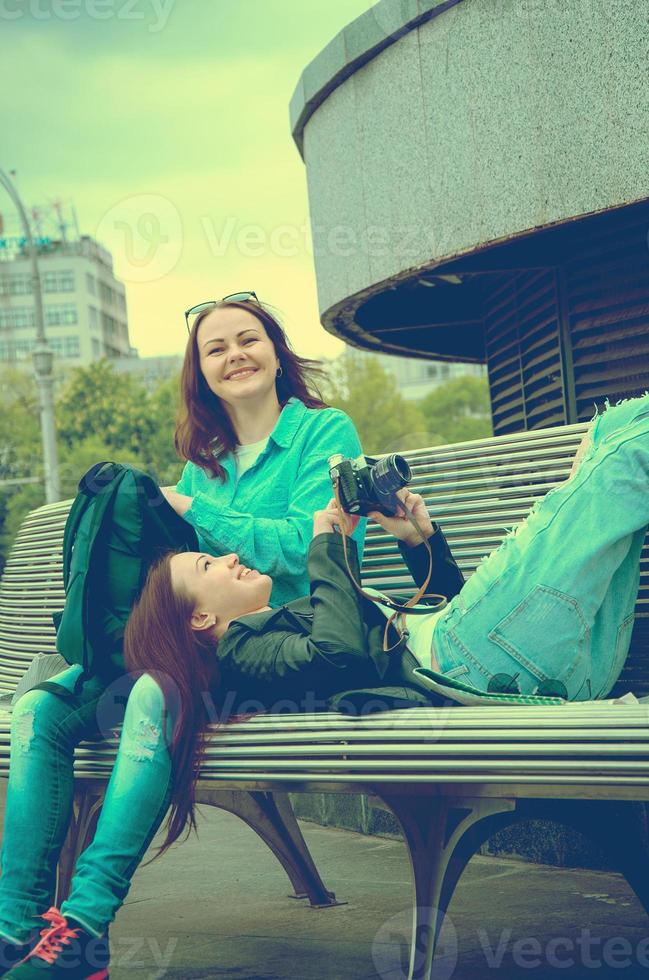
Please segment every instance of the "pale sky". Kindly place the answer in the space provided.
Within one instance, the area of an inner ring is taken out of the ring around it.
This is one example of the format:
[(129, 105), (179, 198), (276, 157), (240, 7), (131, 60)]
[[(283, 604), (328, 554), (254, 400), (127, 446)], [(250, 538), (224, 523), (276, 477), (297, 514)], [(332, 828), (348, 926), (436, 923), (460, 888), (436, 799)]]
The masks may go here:
[[(290, 338), (298, 352), (308, 356), (335, 356), (344, 346), (319, 325), (314, 267), (311, 253), (305, 169), (289, 131), (288, 104), (303, 69), (341, 28), (373, 5), (371, 0), (97, 0), (0, 0), (0, 34), (2, 38), (1, 167), (16, 170), (20, 193), (28, 206), (59, 200), (75, 204), (81, 231), (96, 237), (113, 253), (116, 273), (126, 284), (131, 342), (144, 355), (182, 353), (186, 337), (182, 312), (188, 305), (249, 288), (281, 310)], [(3, 199), (0, 212), (10, 209)]]

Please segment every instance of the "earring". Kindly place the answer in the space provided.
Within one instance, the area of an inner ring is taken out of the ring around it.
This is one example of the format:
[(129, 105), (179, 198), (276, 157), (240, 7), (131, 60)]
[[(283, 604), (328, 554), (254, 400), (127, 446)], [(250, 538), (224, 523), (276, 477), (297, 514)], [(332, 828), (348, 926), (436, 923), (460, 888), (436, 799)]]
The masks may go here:
[(276, 373), (276, 377), (277, 379), (281, 378), (283, 374), (283, 370), (281, 366), (281, 364), (277, 369)]

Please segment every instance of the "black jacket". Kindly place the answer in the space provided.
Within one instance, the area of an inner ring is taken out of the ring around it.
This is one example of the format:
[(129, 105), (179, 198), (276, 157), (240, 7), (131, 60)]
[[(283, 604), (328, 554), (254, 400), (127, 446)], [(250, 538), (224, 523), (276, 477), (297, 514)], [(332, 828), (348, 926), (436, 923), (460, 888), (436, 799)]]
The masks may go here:
[[(418, 663), (404, 644), (389, 654), (382, 649), (386, 618), (374, 603), (360, 595), (351, 582), (345, 564), (342, 539), (338, 533), (322, 533), (312, 540), (308, 556), (310, 595), (269, 611), (247, 615), (234, 620), (218, 644), (217, 655), (220, 665), (219, 705), (224, 715), (260, 710), (283, 711), (348, 710), (352, 712), (439, 702), (412, 672)], [(441, 530), (437, 526), (429, 539), (433, 557), (433, 572), (427, 590), (451, 598), (459, 592), (464, 581)], [(430, 562), (424, 543), (412, 549), (399, 543), (400, 551), (417, 585), (423, 585)], [(349, 564), (357, 582), (361, 580), (355, 541), (348, 539)], [(390, 626), (390, 646), (397, 641), (396, 631)]]

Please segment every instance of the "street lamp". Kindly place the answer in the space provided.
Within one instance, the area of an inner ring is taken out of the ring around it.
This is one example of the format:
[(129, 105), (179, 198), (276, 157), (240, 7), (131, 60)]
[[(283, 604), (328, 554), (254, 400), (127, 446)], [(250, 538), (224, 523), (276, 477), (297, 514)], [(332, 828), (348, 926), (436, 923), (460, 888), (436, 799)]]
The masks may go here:
[(8, 175), (0, 168), (0, 183), (6, 190), (18, 210), (27, 244), (31, 265), (31, 280), (35, 306), (36, 344), (33, 353), (33, 360), (39, 398), (45, 479), (45, 493), (47, 502), (52, 503), (60, 500), (60, 492), (53, 392), (53, 353), (47, 342), (44, 325), (44, 318), (42, 294), (36, 247), (25, 209), (15, 186)]

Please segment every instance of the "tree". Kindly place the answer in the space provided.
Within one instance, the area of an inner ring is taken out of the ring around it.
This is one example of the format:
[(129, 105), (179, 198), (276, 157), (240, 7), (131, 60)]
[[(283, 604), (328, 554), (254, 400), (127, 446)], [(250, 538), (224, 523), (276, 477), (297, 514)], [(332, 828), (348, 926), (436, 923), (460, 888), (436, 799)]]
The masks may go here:
[(57, 401), (57, 430), (64, 454), (67, 448), (67, 458), (80, 477), (83, 471), (81, 459), (85, 460), (93, 446), (101, 453), (100, 457), (133, 464), (147, 472), (162, 485), (176, 483), (183, 465), (174, 451), (173, 438), (179, 395), (178, 378), (162, 381), (150, 394), (139, 380), (130, 375), (118, 374), (107, 359), (73, 370)]
[(424, 420), (417, 406), (403, 398), (393, 375), (386, 371), (375, 357), (361, 358), (343, 357), (328, 370), (329, 382), (324, 392), (328, 403), (345, 411), (354, 421), (365, 453), (371, 455), (408, 449), (424, 444), (419, 441), (423, 436)]
[[(45, 502), (43, 479), (42, 449), (37, 391), (33, 374), (13, 368), (5, 367), (0, 372), (0, 480), (5, 482), (0, 487), (0, 566), (4, 566), (5, 558), (16, 531), (27, 512)], [(35, 478), (39, 482), (22, 482)]]
[[(138, 379), (117, 373), (111, 363), (105, 360), (67, 371), (57, 394), (56, 414), (62, 499), (75, 497), (80, 477), (96, 462), (108, 459), (137, 466), (150, 474), (162, 485), (175, 484), (183, 467), (172, 446), (179, 387), (177, 378), (163, 381), (150, 395)], [(0, 565), (4, 562), (20, 524), (28, 512), (44, 503), (42, 453), (37, 392), (32, 372), (4, 369), (0, 374), (0, 480), (19, 480), (26, 477), (37, 477), (40, 482), (0, 486)]]
[(116, 454), (127, 452), (144, 463), (147, 447), (155, 428), (155, 420), (150, 417), (150, 397), (141, 382), (129, 374), (118, 374), (108, 360), (104, 359), (86, 366), (74, 369), (59, 394), (56, 408), (58, 436), (63, 446), (71, 448), (90, 436), (96, 437)]
[(433, 439), (431, 445), (452, 443), (490, 437), (493, 433), (488, 383), (487, 379), (470, 376), (456, 377), (434, 389), (420, 402), (420, 408), (425, 420), (425, 425)]
[(145, 448), (146, 468), (149, 473), (155, 476), (161, 486), (172, 485), (178, 481), (184, 462), (177, 456), (174, 446), (174, 433), (180, 398), (179, 377), (173, 377), (159, 383), (150, 396), (150, 416), (154, 423), (152, 432)]

